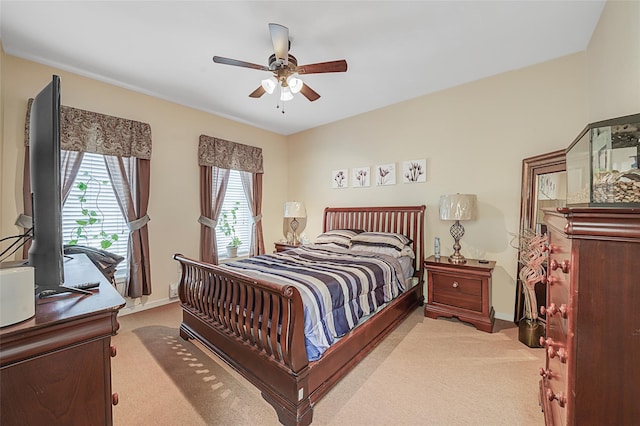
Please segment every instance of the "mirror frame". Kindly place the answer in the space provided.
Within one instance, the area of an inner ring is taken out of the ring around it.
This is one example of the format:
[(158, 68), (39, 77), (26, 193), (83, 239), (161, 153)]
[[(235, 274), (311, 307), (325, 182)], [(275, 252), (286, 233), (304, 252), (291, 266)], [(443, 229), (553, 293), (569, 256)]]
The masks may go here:
[[(537, 191), (537, 187), (538, 176), (551, 173), (566, 171), (566, 149), (559, 150), (523, 159), (522, 165), (521, 207), (520, 212), (520, 226), (519, 230), (526, 229), (531, 229), (535, 231), (535, 223), (533, 223), (535, 213), (536, 201), (534, 198)], [(518, 260), (516, 279), (516, 293), (514, 315), (514, 323), (518, 324), (524, 311), (524, 298), (522, 292), (522, 285), (518, 277), (520, 272), (521, 266)]]

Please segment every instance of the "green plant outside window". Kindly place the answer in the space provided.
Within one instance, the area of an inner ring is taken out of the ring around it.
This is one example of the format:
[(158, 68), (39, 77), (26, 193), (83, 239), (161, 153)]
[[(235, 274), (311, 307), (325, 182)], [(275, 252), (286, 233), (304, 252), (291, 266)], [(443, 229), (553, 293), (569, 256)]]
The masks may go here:
[(233, 208), (228, 211), (223, 211), (220, 216), (218, 228), (227, 237), (231, 237), (231, 240), (229, 244), (230, 247), (238, 247), (243, 243), (236, 234), (237, 216), (237, 212), (240, 207), (240, 203), (236, 201)]

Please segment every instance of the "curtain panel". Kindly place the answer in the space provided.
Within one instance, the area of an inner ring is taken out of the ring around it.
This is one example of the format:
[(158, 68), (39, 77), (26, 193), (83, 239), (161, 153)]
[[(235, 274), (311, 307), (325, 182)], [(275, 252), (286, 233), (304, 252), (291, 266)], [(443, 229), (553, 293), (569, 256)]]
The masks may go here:
[(217, 242), (215, 229), (223, 204), (229, 179), (230, 170), (214, 167), (200, 166), (200, 201), (201, 215), (198, 221), (201, 225), (200, 240), (200, 260), (207, 263), (218, 264), (219, 260), (217, 249)]
[[(61, 130), (60, 141), (62, 150), (81, 152), (87, 152), (120, 157), (133, 157), (150, 160), (151, 156), (151, 129), (149, 124), (62, 105), (61, 110)], [(29, 99), (27, 109), (25, 124), (25, 145), (29, 144), (30, 112), (33, 99)]]
[(263, 173), (263, 157), (261, 148), (251, 146), (229, 141), (205, 135), (200, 135), (199, 142), (198, 156), (200, 166), (207, 166), (225, 169), (243, 171), (253, 173)]
[(245, 195), (251, 210), (253, 221), (251, 235), (251, 243), (249, 252), (249, 256), (254, 256), (266, 253), (265, 252), (262, 228), (262, 178), (263, 174), (259, 173), (255, 173), (241, 172), (241, 178)]

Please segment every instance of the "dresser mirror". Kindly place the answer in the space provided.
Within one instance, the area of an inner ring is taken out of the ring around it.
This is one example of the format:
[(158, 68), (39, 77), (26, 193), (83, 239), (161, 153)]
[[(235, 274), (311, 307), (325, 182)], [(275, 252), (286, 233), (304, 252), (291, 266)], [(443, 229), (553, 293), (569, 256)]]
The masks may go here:
[[(546, 233), (542, 209), (546, 208), (561, 207), (566, 205), (566, 160), (565, 149), (548, 153), (524, 159), (522, 169), (521, 205), (520, 222), (520, 230), (528, 229), (539, 234)], [(519, 278), (522, 265), (519, 261), (516, 279), (516, 296), (514, 314), (514, 321), (517, 325), (525, 314), (523, 284)], [(538, 309), (546, 304), (546, 286), (540, 282), (535, 285), (535, 290)], [(539, 316), (538, 320), (544, 323), (546, 317), (538, 312)]]

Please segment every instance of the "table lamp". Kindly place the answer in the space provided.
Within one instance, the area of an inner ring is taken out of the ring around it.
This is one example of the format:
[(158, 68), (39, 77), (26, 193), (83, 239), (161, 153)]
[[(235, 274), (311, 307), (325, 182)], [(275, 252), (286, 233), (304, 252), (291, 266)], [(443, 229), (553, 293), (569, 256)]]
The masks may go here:
[(303, 203), (295, 201), (285, 202), (284, 209), (284, 218), (291, 218), (290, 227), (292, 231), (292, 241), (290, 241), (290, 244), (295, 245), (299, 245), (300, 243), (297, 235), (297, 231), (299, 224), (298, 218), (306, 218), (306, 210)]
[(476, 219), (476, 211), (477, 197), (473, 194), (452, 194), (440, 196), (439, 209), (440, 220), (455, 220), (454, 224), (450, 227), (450, 232), (455, 242), (453, 247), (454, 252), (448, 259), (450, 263), (459, 264), (465, 263), (466, 259), (460, 253), (461, 246), (459, 242), (464, 234), (464, 228), (459, 221), (470, 220)]

